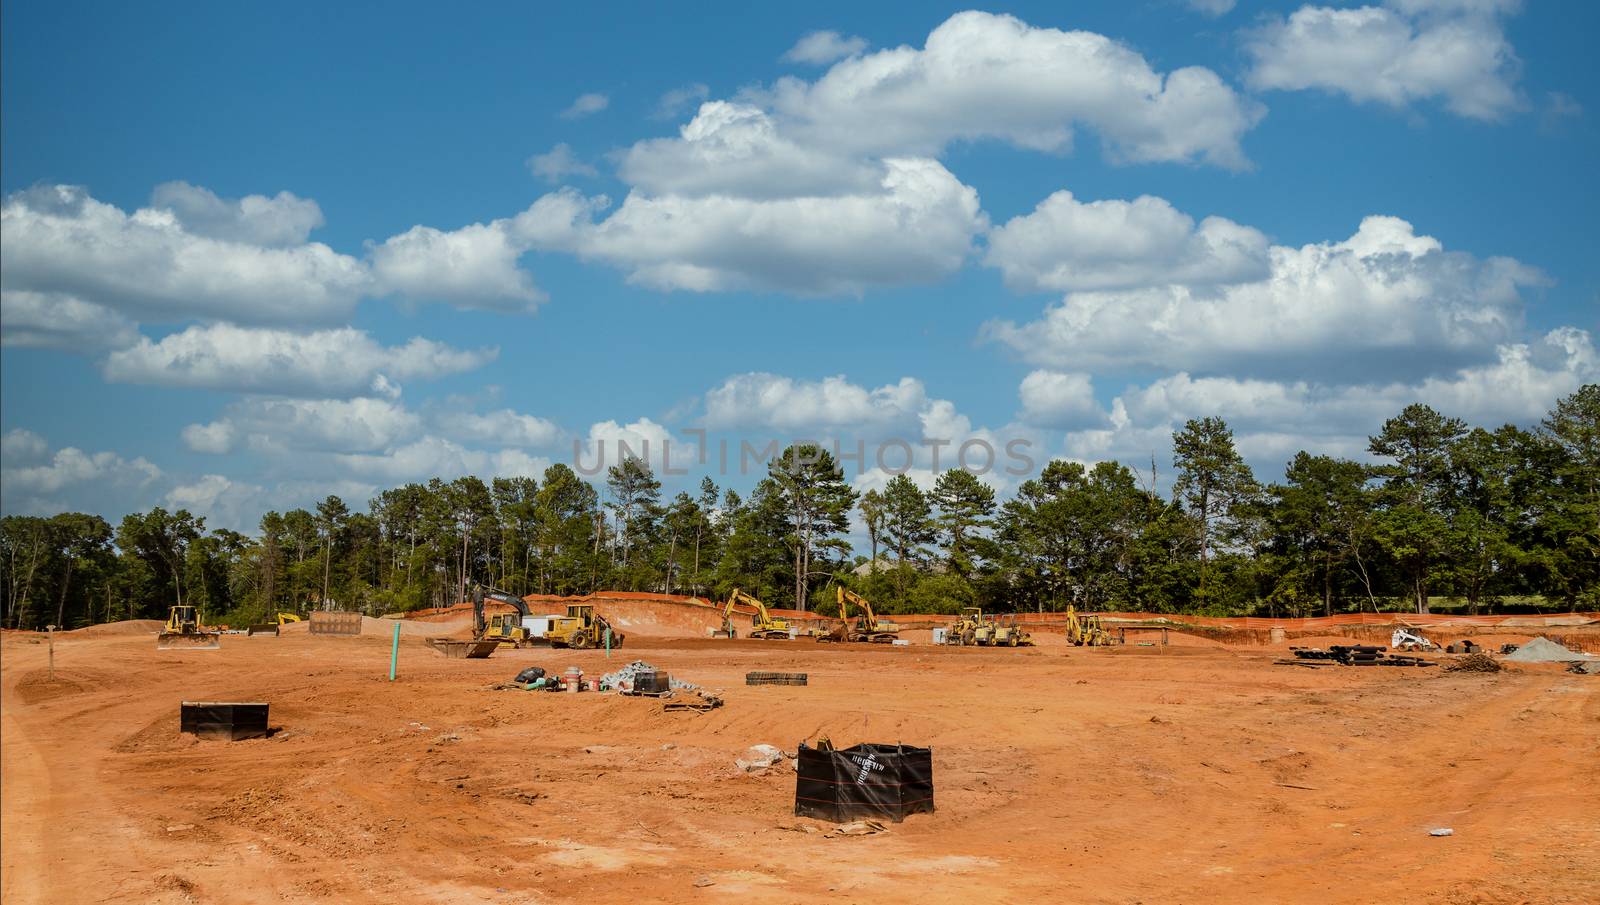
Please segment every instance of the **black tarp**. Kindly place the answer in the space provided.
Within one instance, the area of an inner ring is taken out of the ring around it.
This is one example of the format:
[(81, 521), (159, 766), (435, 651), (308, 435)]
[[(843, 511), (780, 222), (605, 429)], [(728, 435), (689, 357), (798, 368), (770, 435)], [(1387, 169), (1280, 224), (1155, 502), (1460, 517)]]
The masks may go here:
[(269, 704), (262, 702), (180, 702), (180, 732), (193, 734), (203, 737), (240, 740), (270, 735), (268, 723)]
[(845, 749), (821, 750), (811, 748), (802, 742), (798, 748), (795, 811), (797, 815), (835, 821), (845, 821), (866, 818), (884, 818), (900, 823), (907, 815), (934, 811), (932, 749), (900, 745), (862, 744)]

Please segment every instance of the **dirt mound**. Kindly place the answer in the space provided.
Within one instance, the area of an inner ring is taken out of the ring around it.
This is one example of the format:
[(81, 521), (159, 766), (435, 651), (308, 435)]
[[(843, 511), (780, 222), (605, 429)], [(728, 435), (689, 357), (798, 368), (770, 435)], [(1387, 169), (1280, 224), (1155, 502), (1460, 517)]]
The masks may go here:
[[(457, 615), (451, 618), (425, 621), (368, 617), (362, 616), (360, 636), (391, 638), (396, 624), (400, 624), (402, 637), (445, 637), (466, 629), (469, 633), (472, 626), (470, 608), (465, 617)], [(280, 626), (280, 635), (310, 634), (310, 620)]]
[(135, 619), (101, 624), (68, 631), (60, 634), (75, 638), (86, 638), (123, 635), (146, 635), (160, 632), (164, 627), (165, 623), (159, 620), (147, 619)]
[(1505, 657), (1508, 662), (1571, 662), (1591, 659), (1592, 655), (1573, 651), (1544, 637), (1537, 637), (1519, 646), (1515, 652)]

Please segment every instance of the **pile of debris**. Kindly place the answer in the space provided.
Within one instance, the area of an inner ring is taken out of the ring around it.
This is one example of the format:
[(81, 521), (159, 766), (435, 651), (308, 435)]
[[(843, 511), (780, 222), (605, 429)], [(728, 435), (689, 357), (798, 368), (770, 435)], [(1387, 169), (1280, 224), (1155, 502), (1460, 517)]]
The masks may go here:
[[(665, 672), (642, 660), (637, 660), (601, 677), (601, 686), (626, 693), (633, 693), (637, 685), (653, 687), (656, 676), (667, 676)], [(655, 694), (670, 690), (697, 691), (700, 686), (670, 678), (666, 688), (662, 688), (658, 691), (642, 692)], [(642, 684), (640, 679), (646, 679)]]
[(1499, 673), (1503, 668), (1501, 664), (1488, 654), (1480, 652), (1474, 652), (1466, 655), (1444, 667), (1446, 671), (1457, 672)]
[(1300, 661), (1326, 661), (1341, 665), (1367, 667), (1376, 666), (1389, 666), (1393, 667), (1408, 666), (1424, 667), (1436, 665), (1435, 661), (1419, 657), (1386, 654), (1387, 648), (1383, 646), (1367, 645), (1332, 645), (1327, 648), (1290, 647), (1296, 660), (1277, 661), (1282, 664), (1305, 665), (1320, 665)]

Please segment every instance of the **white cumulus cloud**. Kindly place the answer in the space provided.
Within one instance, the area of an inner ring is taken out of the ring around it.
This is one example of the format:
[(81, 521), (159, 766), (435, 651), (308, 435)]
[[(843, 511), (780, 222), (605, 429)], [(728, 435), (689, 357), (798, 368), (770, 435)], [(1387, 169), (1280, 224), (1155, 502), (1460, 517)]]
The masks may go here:
[(163, 476), (161, 469), (142, 457), (127, 458), (114, 451), (89, 452), (70, 446), (52, 451), (41, 436), (25, 429), (15, 429), (4, 435), (0, 468), (0, 503), (6, 512), (47, 515), (70, 510), (91, 512), (114, 511), (118, 505), (133, 508), (144, 491)]
[(90, 197), (82, 188), (60, 185), (31, 189), (8, 196), (0, 210), (0, 227), (5, 234), (4, 254), (0, 256), (0, 282), (6, 290), (56, 294), (144, 319), (214, 318), (253, 323), (323, 323), (345, 318), (371, 280), (362, 263), (316, 242), (276, 248), (194, 232), (171, 209), (151, 207), (130, 214)]
[(308, 451), (354, 452), (382, 449), (419, 434), (423, 419), (394, 400), (360, 397), (349, 399), (287, 399), (255, 397), (229, 403), (222, 418), (211, 423), (189, 425), (182, 434), (188, 447), (201, 452), (226, 453), (242, 442), (258, 451), (281, 453)]
[(383, 346), (363, 331), (348, 327), (302, 333), (290, 331), (217, 324), (193, 326), (155, 341), (142, 337), (135, 346), (110, 353), (102, 369), (108, 381), (227, 390), (244, 392), (319, 397), (366, 395), (374, 391), (393, 395), (393, 380), (430, 379), (470, 370), (494, 360), (499, 349), (462, 350), (419, 337), (399, 346)]
[(1370, 379), (1444, 371), (1493, 358), (1495, 348), (1520, 336), (1523, 306), (1518, 288), (1543, 281), (1539, 273), (1509, 258), (1481, 258), (1445, 251), (1436, 239), (1416, 234), (1411, 224), (1397, 218), (1373, 215), (1347, 240), (1295, 247), (1270, 247), (1270, 273), (1264, 280), (1214, 287), (1175, 285), (1071, 293), (1033, 323), (990, 322), (984, 334), (1013, 348), (1025, 361), (1056, 368), (1126, 371), (1149, 367), (1246, 374), (1315, 374)]
[(250, 195), (240, 199), (223, 199), (208, 189), (180, 181), (159, 184), (152, 192), (151, 207), (171, 211), (188, 231), (201, 236), (268, 247), (289, 247), (305, 243), (311, 231), (324, 225), (323, 214), (315, 201), (298, 197), (285, 190), (274, 196)]
[(0, 343), (6, 346), (48, 348), (85, 352), (95, 352), (132, 345), (138, 338), (136, 324), (119, 313), (104, 306), (85, 301), (65, 293), (0, 289)]
[(1146, 195), (1132, 201), (1112, 200), (1080, 202), (1068, 191), (1055, 192), (1030, 212), (990, 231), (986, 263), (1000, 269), (1008, 285), (1022, 291), (1108, 289), (1167, 283), (1205, 285), (1263, 279), (1268, 273), (1268, 240), (1261, 232), (1220, 217), (1208, 217), (1198, 225), (1163, 199)]
[(604, 261), (627, 271), (631, 282), (657, 289), (700, 291), (767, 289), (815, 295), (858, 293), (869, 287), (929, 282), (959, 270), (971, 251), (974, 237), (988, 226), (974, 190), (962, 184), (935, 160), (890, 158), (882, 163), (875, 189), (854, 194), (767, 199), (714, 195), (702, 197), (629, 195), (620, 208), (600, 222), (574, 218), (569, 229), (544, 238), (552, 247), (570, 247), (584, 258)]
[(1192, 66), (1158, 73), (1139, 52), (1097, 33), (1034, 27), (1012, 16), (972, 11), (955, 14), (930, 33), (922, 49), (900, 46), (842, 60), (815, 82), (784, 77), (770, 91), (757, 93), (809, 143), (875, 154), (937, 154), (952, 140), (997, 139), (1034, 150), (1061, 151), (1071, 147), (1075, 126), (1096, 130), (1112, 158), (1125, 162), (1200, 161), (1236, 169), (1247, 164), (1239, 139), (1261, 116), (1260, 108), (1237, 94), (1209, 69)]
[(1501, 17), (1520, 9), (1519, 0), (1486, 0), (1482, 2), (1433, 2), (1429, 0), (1392, 0), (1384, 5), (1340, 8), (1307, 5), (1250, 33), (1245, 49), (1253, 61), (1248, 80), (1258, 89), (1320, 89), (1341, 93), (1358, 102), (1376, 102), (1400, 109), (1420, 100), (1439, 99), (1455, 114), (1482, 120), (1497, 120), (1522, 104), (1516, 85), (1521, 63), (1504, 32)]
[(510, 234), (507, 220), (497, 220), (486, 224), (476, 223), (449, 232), (420, 224), (369, 249), (373, 273), (381, 292), (420, 301), (444, 301), (463, 307), (508, 311), (532, 311), (547, 296), (535, 286), (531, 275), (518, 267), (518, 259), (527, 249)]

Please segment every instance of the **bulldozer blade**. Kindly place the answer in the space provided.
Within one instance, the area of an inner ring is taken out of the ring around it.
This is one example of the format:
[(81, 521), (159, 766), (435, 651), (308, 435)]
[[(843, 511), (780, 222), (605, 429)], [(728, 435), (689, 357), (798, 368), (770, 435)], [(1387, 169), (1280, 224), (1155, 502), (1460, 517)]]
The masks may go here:
[(246, 636), (269, 635), (276, 636), (280, 634), (278, 623), (264, 623), (262, 624), (252, 624), (247, 627)]
[(194, 650), (213, 650), (220, 649), (220, 633), (214, 632), (183, 633), (178, 632), (163, 632), (158, 637), (157, 650), (183, 649)]

